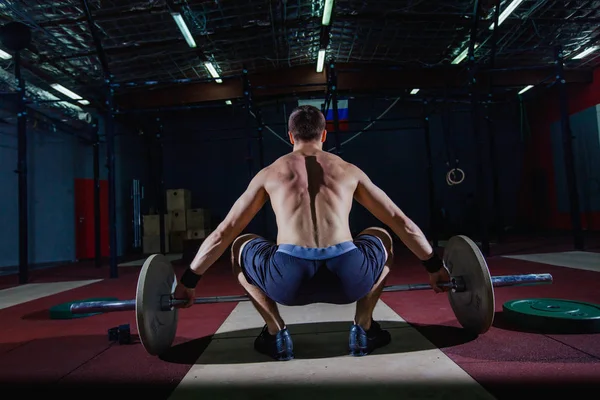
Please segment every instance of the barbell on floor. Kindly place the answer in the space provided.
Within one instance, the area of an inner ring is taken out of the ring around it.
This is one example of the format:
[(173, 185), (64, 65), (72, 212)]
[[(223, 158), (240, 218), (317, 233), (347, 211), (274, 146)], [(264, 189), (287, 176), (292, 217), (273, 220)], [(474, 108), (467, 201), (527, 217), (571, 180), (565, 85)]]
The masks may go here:
[[(136, 300), (115, 300), (113, 301), (93, 301), (73, 303), (70, 309), (72, 314), (102, 313), (106, 312), (129, 311), (135, 310), (136, 306)], [(513, 275), (497, 276), (491, 277), (493, 287), (516, 286), (522, 286), (536, 284), (552, 283), (552, 276), (549, 274), (528, 274), (524, 275)], [(198, 297), (194, 299), (194, 304), (205, 304), (248, 301), (251, 299), (246, 295), (232, 295), (226, 296)], [(384, 287), (383, 292), (397, 292), (427, 290), (432, 290), (431, 284), (404, 284), (402, 285), (392, 285)], [(163, 295), (161, 299), (161, 311), (168, 311), (186, 303), (186, 301), (174, 299), (169, 295)], [(438, 284), (439, 287), (446, 288), (456, 292), (461, 292), (466, 291), (462, 277), (453, 277), (451, 282)]]
[[(485, 259), (473, 241), (467, 237), (462, 235), (451, 237), (445, 249), (443, 259), (451, 274), (451, 281), (438, 284), (449, 289), (448, 297), (456, 318), (465, 329), (476, 334), (485, 333), (493, 323), (495, 308), (494, 287), (517, 286), (552, 283), (553, 279), (550, 274), (532, 274), (499, 276), (491, 277)], [(160, 355), (170, 348), (175, 338), (178, 318), (178, 306), (185, 304), (185, 300), (172, 299), (172, 294), (177, 281), (174, 271), (169, 261), (162, 255), (156, 254), (149, 257), (143, 265), (138, 280), (135, 300), (81, 302), (72, 304), (70, 310), (74, 314), (83, 314), (101, 312), (136, 311), (137, 327), (141, 342), (148, 353), (152, 355)], [(248, 295), (201, 297), (194, 299), (194, 304), (202, 304), (249, 301)], [(405, 284), (387, 286), (382, 290), (386, 292), (432, 290), (431, 284)]]

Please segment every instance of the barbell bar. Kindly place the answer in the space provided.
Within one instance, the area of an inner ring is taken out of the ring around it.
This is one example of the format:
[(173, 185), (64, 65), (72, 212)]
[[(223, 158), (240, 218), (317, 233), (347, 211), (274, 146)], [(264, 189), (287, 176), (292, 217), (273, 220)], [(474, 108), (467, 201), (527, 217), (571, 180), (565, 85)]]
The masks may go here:
[[(71, 314), (105, 313), (108, 312), (131, 311), (135, 310), (136, 306), (136, 300), (118, 300), (116, 301), (94, 301), (73, 303), (70, 307)], [(492, 287), (522, 286), (544, 284), (549, 284), (553, 282), (552, 274), (535, 274), (513, 275), (497, 276), (491, 277)], [(248, 295), (232, 295), (229, 296), (198, 297), (194, 299), (194, 304), (205, 304), (250, 301)], [(385, 286), (382, 292), (400, 292), (424, 290), (432, 290), (431, 284), (421, 283), (419, 284), (406, 284)], [(465, 291), (465, 283), (463, 277), (457, 276), (452, 278), (450, 282), (444, 282), (437, 285), (442, 288), (448, 288), (453, 291), (459, 293)], [(161, 307), (162, 311), (167, 311), (187, 303), (187, 301), (173, 298), (169, 296), (164, 296), (168, 298), (161, 300)]]
[[(471, 239), (462, 235), (451, 237), (445, 247), (443, 260), (451, 278), (449, 282), (439, 283), (441, 287), (448, 288), (447, 297), (455, 317), (465, 330), (477, 335), (485, 333), (492, 325), (495, 313), (495, 287), (534, 285), (552, 283), (553, 279), (550, 274), (532, 274), (497, 276), (492, 277), (483, 254)], [(173, 299), (173, 292), (178, 279), (169, 260), (161, 254), (155, 254), (148, 257), (143, 265), (138, 278), (135, 300), (76, 302), (71, 305), (70, 309), (72, 314), (80, 314), (135, 310), (137, 328), (141, 342), (147, 352), (152, 355), (160, 355), (169, 350), (176, 336), (179, 306), (186, 303), (185, 299)], [(249, 301), (249, 297), (245, 295), (200, 297), (194, 299), (194, 304), (202, 304)], [(382, 290), (386, 292), (425, 290), (432, 290), (431, 284), (405, 284), (387, 286)]]

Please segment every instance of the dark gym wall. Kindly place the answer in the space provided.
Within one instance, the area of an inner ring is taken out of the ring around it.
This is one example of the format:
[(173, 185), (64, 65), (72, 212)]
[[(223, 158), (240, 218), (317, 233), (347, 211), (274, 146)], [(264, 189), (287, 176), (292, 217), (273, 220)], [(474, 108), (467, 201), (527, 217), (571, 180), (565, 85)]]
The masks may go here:
[[(567, 208), (568, 194), (564, 179), (564, 162), (562, 156), (562, 145), (559, 133), (560, 114), (558, 90), (540, 88), (527, 95), (524, 100), (524, 109), (528, 118), (526, 144), (524, 176), (521, 191), (520, 211), (521, 219), (528, 222), (529, 226), (535, 229), (571, 230), (570, 214)], [(575, 159), (578, 177), (582, 226), (585, 230), (600, 230), (600, 211), (598, 207), (600, 187), (600, 176), (596, 164), (600, 151), (598, 104), (600, 104), (600, 69), (595, 69), (592, 84), (573, 84), (568, 86), (569, 113), (574, 137)]]
[[(31, 265), (71, 261), (75, 260), (74, 179), (79, 178), (93, 178), (93, 156), (92, 147), (80, 139), (53, 126), (38, 126), (31, 122), (28, 127), (28, 171), (29, 221), (29, 260)], [(0, 198), (0, 220), (2, 224), (0, 232), (0, 269), (10, 269), (18, 264), (18, 230), (19, 226), (18, 213), (18, 182), (17, 175), (14, 171), (17, 166), (17, 141), (16, 124), (1, 124), (0, 129), (0, 185), (3, 189), (3, 194)], [(117, 194), (117, 221), (119, 240), (119, 254), (122, 254), (126, 246), (127, 211), (130, 206), (128, 182), (130, 178), (144, 173), (137, 167), (147, 165), (136, 161), (138, 145), (130, 137), (118, 136), (116, 140)], [(106, 179), (106, 152), (103, 144), (100, 150), (100, 167), (101, 179)]]
[[(76, 168), (78, 150), (80, 146), (79, 140), (68, 134), (48, 128), (35, 128), (30, 125), (28, 135), (28, 183), (30, 228), (29, 233), (29, 257), (32, 264), (73, 259), (75, 250), (74, 243), (74, 229), (73, 212), (74, 208), (73, 187), (73, 179)], [(4, 124), (0, 126), (0, 184), (3, 189), (3, 194), (0, 198), (0, 218), (2, 225), (0, 244), (0, 267), (13, 266), (18, 264), (19, 237), (18, 232), (19, 223), (18, 214), (18, 177), (15, 171), (17, 167), (17, 134), (15, 125)]]
[[(248, 151), (247, 135), (257, 135), (256, 120), (248, 120), (245, 109), (230, 106), (193, 112), (194, 116), (173, 117), (165, 122), (164, 175), (166, 188), (187, 188), (191, 190), (193, 206), (209, 208), (215, 216), (215, 224), (221, 220), (249, 182)], [(428, 205), (427, 166), (421, 104), (398, 101), (379, 121), (342, 147), (342, 157), (360, 167), (420, 226), (427, 230), (430, 218)], [(469, 203), (475, 201), (476, 189), (475, 182), (479, 149), (473, 133), (469, 104), (435, 105), (435, 113), (431, 115), (432, 152), (434, 159), (435, 185), (438, 207), (444, 210), (452, 232), (474, 230), (468, 226), (468, 221), (477, 222), (473, 218), (474, 207)], [(499, 173), (502, 205), (507, 224), (514, 224), (516, 216), (517, 194), (521, 175), (522, 143), (516, 104), (496, 105), (492, 115), (496, 134), (496, 152), (500, 159)], [(261, 110), (266, 125), (263, 134), (265, 162), (268, 165), (291, 150), (287, 137), (285, 122), (296, 102), (264, 106)], [(349, 119), (354, 122), (349, 124), (349, 132), (340, 134), (342, 143), (360, 132), (392, 105), (395, 99), (359, 99), (349, 100)], [(451, 186), (446, 185), (447, 155), (453, 160), (457, 157), (466, 174), (466, 180), (461, 185)], [(351, 228), (356, 233), (370, 225), (382, 225), (360, 206), (356, 204), (351, 216)], [(276, 228), (272, 212), (268, 206), (268, 230), (264, 233), (261, 217), (256, 218), (247, 229), (275, 238)], [(255, 173), (258, 169), (258, 144), (255, 139), (252, 144), (252, 165)], [(330, 133), (325, 148), (335, 146), (335, 136)], [(482, 118), (479, 126), (485, 136), (487, 127)], [(487, 187), (491, 205), (491, 183)], [(489, 167), (485, 153), (486, 169), (489, 178)], [(384, 121), (395, 118), (413, 118), (409, 119)]]
[[(132, 221), (133, 217), (132, 202), (132, 179), (139, 179), (143, 185), (148, 183), (148, 172), (147, 149), (143, 137), (139, 136), (123, 125), (118, 123), (116, 125), (115, 148), (116, 188), (117, 252), (119, 256), (126, 254), (131, 248), (133, 226)], [(93, 148), (87, 144), (80, 152), (81, 165), (82, 167), (75, 178), (86, 178), (93, 179)], [(107, 156), (104, 136), (104, 119), (99, 117), (99, 130), (101, 134), (100, 157), (100, 177), (104, 180), (108, 179)]]

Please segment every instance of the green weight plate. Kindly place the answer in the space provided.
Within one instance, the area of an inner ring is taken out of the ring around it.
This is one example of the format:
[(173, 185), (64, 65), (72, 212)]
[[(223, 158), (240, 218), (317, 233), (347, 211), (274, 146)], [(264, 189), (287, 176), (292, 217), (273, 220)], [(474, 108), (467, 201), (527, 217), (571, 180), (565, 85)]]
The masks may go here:
[(520, 326), (532, 329), (546, 332), (565, 333), (589, 333), (600, 332), (600, 305), (591, 303), (560, 299), (544, 298), (533, 298), (509, 301), (503, 304), (503, 314), (511, 321)]
[(73, 303), (95, 301), (115, 301), (119, 299), (112, 297), (104, 297), (102, 298), (90, 298), (81, 300), (77, 300), (56, 305), (50, 308), (50, 319), (71, 319), (78, 318), (87, 317), (99, 314), (97, 313), (75, 314), (71, 313), (70, 308)]

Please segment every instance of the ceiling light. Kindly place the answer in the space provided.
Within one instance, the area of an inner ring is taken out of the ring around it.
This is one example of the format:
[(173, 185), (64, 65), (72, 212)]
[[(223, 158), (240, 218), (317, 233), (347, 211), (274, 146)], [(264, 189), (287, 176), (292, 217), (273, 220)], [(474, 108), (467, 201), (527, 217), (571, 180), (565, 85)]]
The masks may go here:
[[(469, 49), (469, 47), (466, 47), (452, 62), (452, 64), (458, 64), (464, 60), (467, 56)], [(477, 49), (478, 45), (476, 44), (475, 43), (474, 50)]]
[(585, 50), (573, 57), (573, 59), (581, 59), (586, 57), (587, 56), (600, 48), (600, 46), (593, 46)]
[(52, 84), (51, 83), (51, 87), (57, 91), (65, 95), (74, 100), (82, 100), (82, 97), (73, 92), (61, 85), (56, 83)]
[(171, 14), (176, 23), (189, 46), (193, 48), (197, 46), (195, 41), (192, 36), (183, 18), (180, 13), (175, 12)]
[(529, 85), (527, 86), (521, 90), (518, 94), (520, 95), (524, 93), (534, 87), (533, 85)]
[(334, 0), (325, 0), (324, 8), (323, 10), (322, 25), (327, 26), (330, 24), (331, 17)]
[(52, 88), (61, 93), (74, 100), (78, 100), (78, 104), (79, 103), (83, 105), (88, 105), (91, 103), (90, 102), (82, 98), (82, 97), (61, 85), (56, 83), (50, 85)]
[(420, 89), (416, 88), (418, 89), (412, 89), (410, 93), (412, 95), (414, 95), (418, 93)]
[[(500, 26), (506, 19), (523, 1), (524, 0), (513, 0), (507, 7), (500, 15), (498, 21), (498, 26)], [(494, 23), (492, 23), (489, 28), (491, 30), (495, 29), (494, 28)]]
[(319, 73), (323, 72), (324, 66), (325, 54), (326, 50), (324, 49), (320, 49), (318, 53), (318, 58), (317, 63), (316, 72)]
[(12, 56), (8, 53), (0, 49), (0, 58), (7, 60), (12, 58)]
[(211, 62), (205, 62), (205, 66), (209, 72), (212, 77), (215, 78), (215, 82), (220, 83), (222, 83), (222, 79), (219, 79), (220, 77), (217, 71)]
[(232, 105), (232, 101), (231, 100), (227, 100), (224, 102), (228, 105)]

